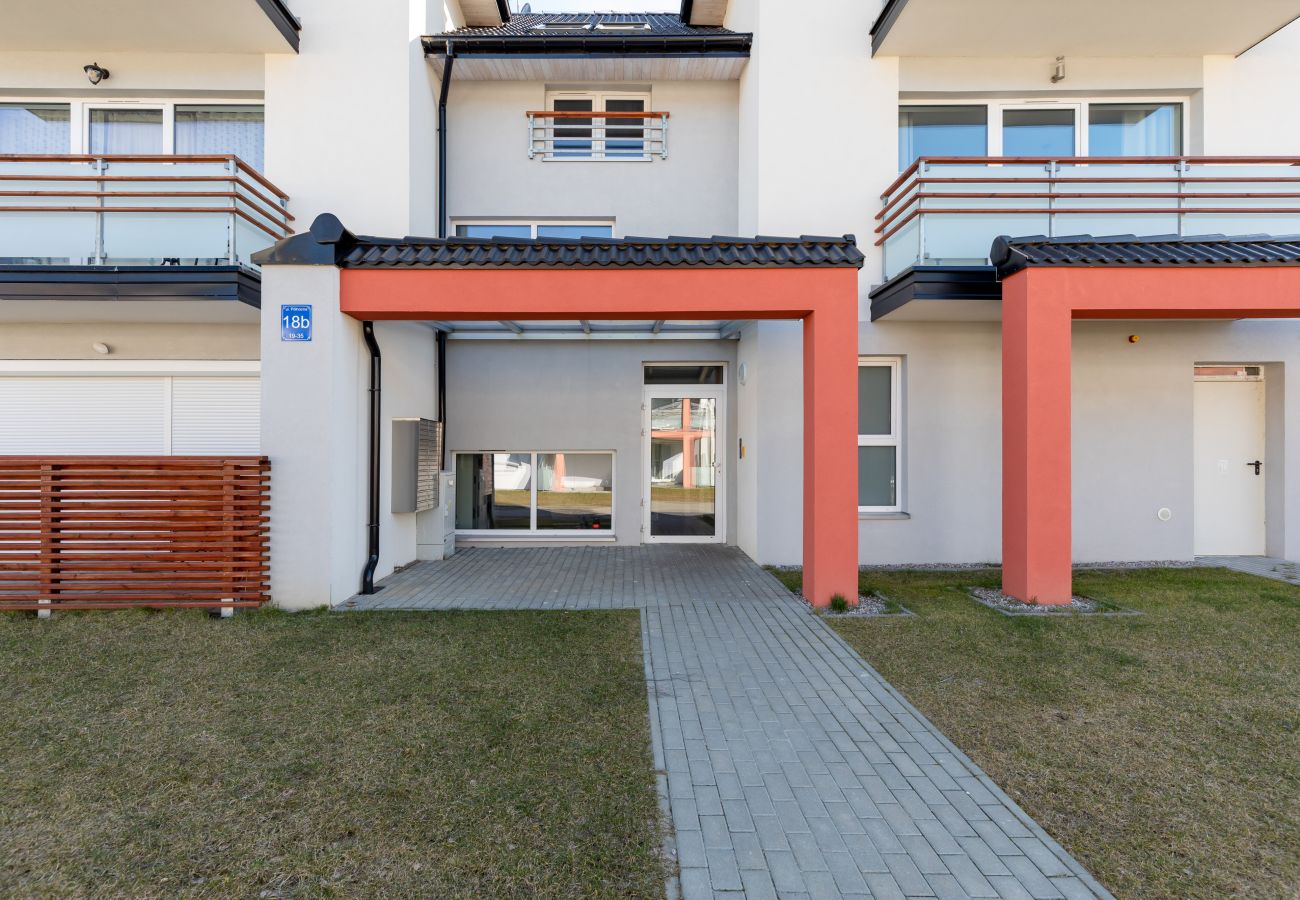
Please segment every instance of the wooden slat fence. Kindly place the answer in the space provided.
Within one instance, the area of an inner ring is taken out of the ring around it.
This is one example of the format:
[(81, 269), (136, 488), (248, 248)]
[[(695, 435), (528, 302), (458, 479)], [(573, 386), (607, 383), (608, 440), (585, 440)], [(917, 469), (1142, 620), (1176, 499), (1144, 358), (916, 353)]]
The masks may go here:
[(0, 456), (0, 610), (80, 610), (149, 607), (247, 608), (260, 606), (269, 600), (268, 522), (270, 463), (266, 457), (150, 457)]

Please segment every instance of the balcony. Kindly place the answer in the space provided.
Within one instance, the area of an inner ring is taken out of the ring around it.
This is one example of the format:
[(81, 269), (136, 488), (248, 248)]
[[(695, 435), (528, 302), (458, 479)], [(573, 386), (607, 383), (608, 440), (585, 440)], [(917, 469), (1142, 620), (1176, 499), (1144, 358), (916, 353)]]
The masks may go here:
[(1038, 0), (886, 0), (871, 32), (873, 54), (884, 56), (927, 57), (1134, 57), (1167, 56), (1196, 57), (1213, 54), (1240, 55), (1298, 17), (1294, 0), (1251, 0), (1247, 3), (1225, 4), (1219, 0), (1100, 0), (1046, 3)]
[(292, 232), (287, 195), (234, 155), (168, 156), (0, 155), (0, 265), (252, 265), (252, 255)]
[(883, 207), (876, 216), (875, 245), (884, 248), (884, 277), (889, 280), (910, 267), (987, 265), (991, 243), (998, 235), (1025, 236), (1103, 235), (1300, 234), (1300, 157), (1082, 157), (1060, 158), (992, 157), (933, 157), (916, 160), (882, 195)]
[(542, 111), (527, 111), (529, 137), (528, 154), (530, 159), (632, 161), (668, 158), (668, 129), (669, 113), (648, 111)]

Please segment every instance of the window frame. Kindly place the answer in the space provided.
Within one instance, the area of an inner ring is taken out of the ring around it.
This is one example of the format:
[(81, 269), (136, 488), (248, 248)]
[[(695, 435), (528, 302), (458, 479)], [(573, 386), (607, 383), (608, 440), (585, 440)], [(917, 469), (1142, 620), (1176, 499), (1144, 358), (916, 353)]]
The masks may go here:
[(902, 379), (903, 358), (899, 356), (877, 356), (863, 355), (858, 357), (858, 367), (880, 367), (890, 369), (890, 434), (858, 434), (857, 447), (889, 446), (895, 449), (895, 504), (888, 506), (858, 506), (858, 514), (867, 516), (902, 513), (905, 505), (903, 493), (905, 462), (903, 446)]
[[(1090, 108), (1094, 104), (1102, 106), (1119, 105), (1170, 105), (1179, 107), (1179, 152), (1175, 156), (1188, 156), (1191, 136), (1191, 95), (1180, 94), (1171, 96), (1156, 96), (1094, 95), (1056, 99), (1039, 97), (999, 98), (953, 98), (943, 99), (931, 97), (921, 100), (909, 99), (900, 95), (897, 108), (936, 107), (983, 107), (986, 112), (986, 152), (989, 157), (1003, 157), (1003, 109), (1048, 109), (1075, 108), (1076, 157), (1088, 157), (1090, 152), (1089, 142)], [(899, 171), (906, 171), (916, 160), (912, 160), (901, 167)]]
[[(90, 130), (89, 123), (91, 109), (161, 109), (163, 113), (162, 155), (175, 155), (175, 111), (177, 107), (206, 106), (261, 107), (263, 114), (264, 128), (266, 119), (266, 104), (264, 98), (235, 99), (230, 97), (212, 98), (199, 96), (157, 97), (102, 99), (95, 97), (43, 96), (20, 95), (3, 97), (2, 103), (19, 105), (26, 104), (65, 105), (69, 107), (69, 144), (64, 152), (70, 155), (89, 155)], [(265, 151), (265, 129), (263, 133)]]
[(543, 162), (651, 162), (654, 154), (650, 149), (653, 143), (648, 133), (649, 123), (643, 125), (643, 152), (639, 155), (617, 155), (609, 156), (605, 154), (605, 133), (610, 127), (600, 115), (609, 100), (641, 100), (644, 105), (643, 111), (648, 113), (653, 110), (651, 91), (547, 90), (545, 97), (545, 110), (555, 112), (555, 101), (560, 100), (591, 100), (592, 108), (590, 131), (592, 131), (590, 156), (557, 156), (553, 148), (542, 156)]
[[(617, 533), (617, 452), (613, 450), (588, 450), (544, 449), (527, 450), (496, 449), (492, 450), (457, 450), (452, 452), (452, 472), (459, 474), (458, 458), (462, 456), (505, 455), (526, 455), (530, 457), (529, 529), (463, 529), (457, 526), (453, 512), (453, 526), (457, 538), (469, 541), (480, 540), (561, 540), (615, 541)], [(609, 457), (611, 466), (610, 494), (610, 527), (606, 530), (570, 529), (541, 529), (537, 527), (538, 495), (537, 461), (539, 457), (559, 454), (568, 456), (589, 455)]]
[(611, 231), (610, 239), (618, 237), (617, 224), (615, 218), (549, 219), (538, 219), (499, 217), (451, 217), (451, 229), (454, 235), (461, 226), (473, 227), (486, 226), (507, 226), (511, 227), (528, 226), (530, 230), (529, 239), (537, 239), (539, 226), (590, 226), (609, 227)]

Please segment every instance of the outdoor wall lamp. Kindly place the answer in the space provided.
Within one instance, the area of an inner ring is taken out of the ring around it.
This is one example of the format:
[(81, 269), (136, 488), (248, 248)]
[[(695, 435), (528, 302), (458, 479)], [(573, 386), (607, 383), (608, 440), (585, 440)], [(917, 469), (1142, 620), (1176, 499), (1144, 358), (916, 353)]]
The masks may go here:
[(106, 80), (110, 77), (110, 72), (106, 69), (99, 66), (97, 62), (93, 62), (92, 64), (86, 65), (83, 69), (92, 85), (98, 85), (101, 81)]
[(1050, 80), (1054, 85), (1066, 79), (1065, 68), (1065, 59), (1063, 55), (1056, 57), (1054, 70)]

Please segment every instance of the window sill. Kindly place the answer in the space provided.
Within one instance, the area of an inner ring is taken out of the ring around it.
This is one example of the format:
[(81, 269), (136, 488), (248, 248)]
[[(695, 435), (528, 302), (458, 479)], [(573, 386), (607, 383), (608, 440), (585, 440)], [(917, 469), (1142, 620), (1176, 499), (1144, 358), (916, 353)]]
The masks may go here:
[(466, 532), (456, 531), (457, 544), (514, 542), (527, 543), (581, 542), (586, 543), (616, 542), (616, 534), (611, 530), (601, 532), (597, 535), (586, 532), (560, 531), (545, 533), (497, 533), (481, 531)]
[(860, 510), (858, 514), (859, 521), (872, 521), (881, 520), (885, 521), (894, 520), (910, 520), (910, 514), (902, 511), (866, 511)]
[(543, 156), (539, 155), (543, 162), (554, 163), (644, 163), (653, 162), (655, 157), (651, 156), (637, 157), (557, 157)]

